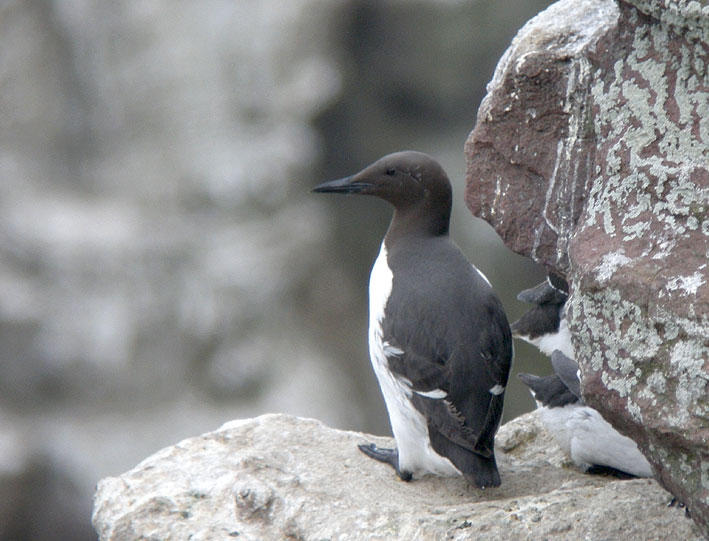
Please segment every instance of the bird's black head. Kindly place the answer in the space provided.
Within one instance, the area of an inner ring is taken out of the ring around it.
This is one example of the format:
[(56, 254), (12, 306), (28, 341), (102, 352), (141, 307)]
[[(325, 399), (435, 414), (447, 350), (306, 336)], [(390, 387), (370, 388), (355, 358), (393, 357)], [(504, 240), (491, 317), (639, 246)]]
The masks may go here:
[(452, 196), (450, 183), (445, 172), (437, 161), (424, 153), (412, 151), (404, 151), (384, 156), (355, 175), (316, 186), (312, 191), (319, 193), (336, 193), (370, 195), (378, 197), (392, 204), (396, 210), (393, 225), (415, 215), (419, 215), (418, 223), (434, 220), (434, 228), (440, 232), (447, 233), (451, 209)]

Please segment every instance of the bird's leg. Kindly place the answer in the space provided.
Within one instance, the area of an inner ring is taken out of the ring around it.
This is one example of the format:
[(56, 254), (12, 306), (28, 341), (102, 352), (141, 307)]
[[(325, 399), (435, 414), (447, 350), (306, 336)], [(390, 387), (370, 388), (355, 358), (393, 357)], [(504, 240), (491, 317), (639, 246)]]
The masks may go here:
[(407, 471), (401, 471), (399, 468), (398, 449), (394, 448), (380, 448), (371, 442), (370, 444), (361, 444), (357, 446), (364, 454), (378, 461), (386, 463), (392, 466), (401, 480), (409, 482), (412, 478), (412, 473)]
[(687, 518), (691, 518), (691, 513), (689, 508), (682, 502), (676, 497), (673, 496), (669, 503), (668, 502), (667, 507), (671, 507), (684, 508), (685, 512), (685, 517)]

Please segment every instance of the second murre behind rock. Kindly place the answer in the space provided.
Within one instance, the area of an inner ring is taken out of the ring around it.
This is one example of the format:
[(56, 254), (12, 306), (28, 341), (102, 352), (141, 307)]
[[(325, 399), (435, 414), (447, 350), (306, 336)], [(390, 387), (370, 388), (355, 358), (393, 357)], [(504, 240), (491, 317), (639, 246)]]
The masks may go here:
[(494, 437), (500, 423), (504, 396), (512, 360), (512, 343), (510, 329), (501, 304), (486, 278), (468, 262), (448, 235), (452, 200), (450, 182), (440, 165), (427, 154), (409, 151), (388, 155), (353, 176), (319, 185), (312, 191), (376, 196), (394, 205), (394, 215), (372, 270), (369, 287), (369, 342), (370, 358), (385, 400), (397, 448), (382, 449), (372, 444), (359, 446), (368, 456), (391, 465), (402, 479), (409, 480), (416, 474), (462, 475), (472, 484), (481, 488), (498, 486), (501, 482), (494, 455)]
[(552, 353), (552, 364), (555, 374), (543, 377), (520, 373), (519, 377), (530, 389), (539, 409), (542, 421), (559, 445), (583, 471), (590, 473), (598, 473), (625, 474), (637, 477), (653, 477), (653, 471), (651, 466), (634, 441), (615, 430), (596, 410), (585, 405), (582, 398), (579, 379), (577, 374), (578, 366), (573, 360), (558, 350)]
[(511, 329), (514, 337), (521, 339), (535, 346), (546, 355), (551, 355), (553, 351), (559, 350), (573, 359), (574, 355), (566, 319), (566, 309), (565, 304), (569, 295), (569, 286), (565, 279), (555, 274), (550, 272), (546, 280), (533, 288), (522, 291), (518, 296), (518, 300), (534, 306), (518, 320), (511, 324)]

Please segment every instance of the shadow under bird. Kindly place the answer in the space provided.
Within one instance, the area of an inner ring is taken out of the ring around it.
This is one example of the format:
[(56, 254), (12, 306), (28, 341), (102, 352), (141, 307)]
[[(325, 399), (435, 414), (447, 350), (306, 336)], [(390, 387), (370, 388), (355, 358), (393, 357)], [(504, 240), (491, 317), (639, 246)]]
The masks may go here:
[(494, 455), (494, 437), (500, 423), (505, 392), (513, 355), (511, 333), (501, 304), (488, 281), (464, 256), (448, 235), (452, 198), (450, 182), (442, 167), (430, 156), (419, 152), (407, 151), (385, 156), (355, 175), (318, 185), (313, 192), (368, 195), (377, 196), (394, 206), (394, 214), (371, 273), (369, 285), (369, 353), (387, 408), (396, 445), (394, 449), (380, 448), (372, 444), (358, 446), (366, 455), (391, 465), (402, 480), (409, 481), (414, 475), (433, 474), (444, 476), (463, 475), (468, 482), (480, 488), (499, 486), (501, 482)]

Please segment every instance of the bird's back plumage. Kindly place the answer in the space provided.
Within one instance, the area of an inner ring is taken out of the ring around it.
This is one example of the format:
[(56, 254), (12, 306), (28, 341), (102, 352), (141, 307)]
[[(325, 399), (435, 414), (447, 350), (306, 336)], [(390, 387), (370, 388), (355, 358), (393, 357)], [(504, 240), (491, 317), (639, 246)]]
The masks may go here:
[(401, 353), (387, 357), (388, 368), (396, 377), (410, 385), (412, 405), (425, 417), (432, 447), (439, 454), (449, 459), (466, 477), (479, 486), (497, 486), (500, 482), (493, 453), (494, 435), (499, 425), (512, 356), (510, 332), (502, 306), (487, 282), (465, 258), (452, 241), (446, 236), (388, 243), (387, 260), (393, 275), (391, 293), (384, 310), (382, 333), (384, 341)]

